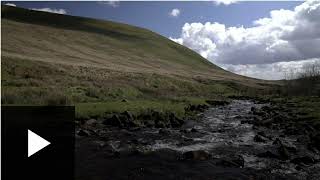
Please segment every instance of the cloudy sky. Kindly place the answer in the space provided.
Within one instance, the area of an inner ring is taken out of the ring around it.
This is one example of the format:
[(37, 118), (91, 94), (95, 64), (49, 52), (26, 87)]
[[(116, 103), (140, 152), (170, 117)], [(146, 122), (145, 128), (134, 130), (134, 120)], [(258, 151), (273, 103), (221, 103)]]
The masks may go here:
[(284, 76), (284, 71), (288, 71), (292, 69), (297, 71), (306, 64), (313, 62), (320, 62), (320, 1), (262, 2), (247, 2), (232, 0), (219, 0), (214, 2), (122, 2), (116, 1), (94, 2), (3, 2), (1, 3), (32, 9), (57, 13), (111, 20), (125, 23), (147, 28), (163, 35), (174, 41), (192, 49), (210, 61), (232, 72), (257, 78), (268, 79), (282, 79)]

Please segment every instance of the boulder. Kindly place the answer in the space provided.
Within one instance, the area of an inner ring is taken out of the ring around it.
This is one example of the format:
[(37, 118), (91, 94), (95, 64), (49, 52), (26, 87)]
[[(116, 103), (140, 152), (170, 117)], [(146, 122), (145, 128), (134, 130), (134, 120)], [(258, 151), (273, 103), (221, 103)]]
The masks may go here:
[(173, 113), (169, 113), (168, 118), (169, 118), (171, 127), (176, 128), (181, 127), (184, 122), (183, 120), (179, 118)]
[(262, 126), (270, 127), (274, 122), (274, 119), (270, 118), (271, 119), (266, 119), (259, 122), (258, 124)]
[(265, 158), (279, 158), (279, 155), (276, 153), (271, 151), (267, 151), (262, 153), (257, 154), (258, 157)]
[(182, 157), (184, 158), (182, 159), (189, 160), (207, 160), (211, 158), (211, 156), (207, 151), (201, 150), (198, 150), (194, 151), (190, 151), (183, 153)]
[(320, 150), (320, 133), (316, 133), (318, 134), (311, 135), (310, 138), (311, 142), (310, 145), (314, 147), (319, 150)]
[(188, 111), (192, 111), (191, 112), (195, 111), (202, 112), (209, 108), (209, 106), (205, 104), (200, 104), (198, 105), (190, 105), (184, 110)]
[(170, 134), (170, 131), (166, 129), (160, 129), (158, 132), (159, 134), (166, 135)]
[(144, 125), (147, 127), (155, 127), (155, 122), (152, 120), (146, 120), (145, 122), (144, 120)]
[(266, 112), (269, 113), (273, 110), (272, 109), (270, 106), (263, 106), (261, 109), (261, 110)]
[(291, 160), (290, 162), (296, 164), (302, 164), (302, 163), (307, 165), (312, 164), (314, 164), (316, 162), (315, 159), (311, 158), (313, 157), (307, 156), (299, 156), (301, 157), (297, 157)]
[(80, 136), (84, 136), (87, 137), (91, 135), (89, 131), (88, 130), (80, 129), (77, 134)]
[(213, 106), (222, 106), (227, 105), (230, 103), (228, 101), (218, 100), (206, 100), (206, 103)]
[(280, 156), (279, 155), (279, 159), (286, 160), (290, 158), (290, 154), (288, 150), (285, 146), (281, 145), (283, 146), (278, 147), (278, 152)]
[(158, 128), (165, 128), (166, 126), (166, 125), (163, 121), (159, 121), (159, 120), (155, 122), (155, 127)]
[(268, 137), (267, 136), (264, 131), (259, 131), (257, 134), (264, 137)]
[(264, 143), (268, 141), (268, 139), (267, 138), (260, 135), (255, 135), (254, 140), (256, 142), (260, 142)]
[(242, 119), (241, 124), (253, 124), (253, 121), (251, 120), (243, 120)]
[(233, 157), (230, 157), (220, 158), (214, 163), (219, 166), (228, 167), (239, 168), (244, 167), (244, 158), (241, 156), (237, 156)]
[(181, 154), (178, 152), (174, 150), (165, 148), (163, 149), (161, 149), (154, 151), (144, 153), (147, 154), (155, 156), (159, 159), (164, 160), (181, 160)]
[(193, 128), (189, 131), (194, 133), (198, 132), (198, 130), (194, 128)]
[(115, 126), (122, 127), (123, 125), (119, 116), (117, 115), (113, 115), (112, 117), (105, 120), (103, 122), (104, 125), (110, 125)]
[(89, 126), (94, 125), (97, 123), (97, 120), (93, 119), (90, 119), (86, 121), (85, 124)]
[(131, 112), (127, 111), (125, 111), (122, 113), (120, 114), (123, 115), (126, 119), (128, 121), (133, 121), (134, 119), (134, 117)]
[(290, 152), (296, 152), (297, 150), (296, 146), (295, 146), (292, 144), (285, 142), (281, 141), (279, 138), (275, 138), (277, 139), (272, 143), (275, 145), (279, 147), (284, 147), (286, 149)]

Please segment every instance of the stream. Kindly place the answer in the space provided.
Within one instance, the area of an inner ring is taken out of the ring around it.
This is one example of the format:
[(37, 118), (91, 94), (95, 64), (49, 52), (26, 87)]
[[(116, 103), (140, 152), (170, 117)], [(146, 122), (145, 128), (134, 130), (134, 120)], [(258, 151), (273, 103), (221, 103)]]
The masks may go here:
[[(318, 152), (308, 150), (304, 142), (297, 141), (297, 136), (291, 135), (284, 135), (284, 131), (280, 129), (271, 129), (264, 126), (255, 126), (252, 122), (257, 121), (257, 115), (251, 112), (271, 104), (261, 104), (248, 100), (234, 100), (229, 104), (224, 106), (212, 107), (197, 115), (200, 117), (196, 120), (187, 120), (182, 127), (161, 129), (155, 128), (140, 128), (122, 129), (115, 127), (107, 127), (94, 122), (94, 136), (77, 136), (76, 143), (76, 179), (202, 179), (320, 179), (320, 164), (314, 160), (319, 158)], [(307, 164), (309, 160), (298, 160), (306, 154), (310, 154), (313, 160), (311, 164)]]

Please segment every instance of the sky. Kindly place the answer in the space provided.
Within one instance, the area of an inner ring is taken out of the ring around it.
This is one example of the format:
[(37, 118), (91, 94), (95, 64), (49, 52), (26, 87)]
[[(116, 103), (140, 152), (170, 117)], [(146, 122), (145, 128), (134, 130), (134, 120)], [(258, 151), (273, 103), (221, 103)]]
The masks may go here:
[(149, 29), (162, 35), (195, 51), (213, 63), (235, 73), (252, 77), (264, 79), (283, 79), (285, 72), (293, 69), (297, 71), (307, 64), (320, 61), (320, 1), (305, 1), (307, 2), (287, 1), (280, 2), (272, 1), (247, 2), (232, 0), (223, 1), (219, 0), (214, 2), (210, 1), (202, 2), (122, 2), (117, 1), (83, 2), (11, 2), (7, 1), (1, 3), (25, 8), (63, 14), (88, 17), (125, 23)]

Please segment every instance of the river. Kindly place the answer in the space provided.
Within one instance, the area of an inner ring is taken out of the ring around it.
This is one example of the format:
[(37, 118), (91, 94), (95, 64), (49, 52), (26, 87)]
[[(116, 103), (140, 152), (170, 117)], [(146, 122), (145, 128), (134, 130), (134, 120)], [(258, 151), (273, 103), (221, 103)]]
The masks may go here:
[[(285, 135), (283, 130), (254, 125), (253, 121), (258, 121), (257, 116), (253, 111), (272, 105), (263, 104), (248, 100), (233, 100), (229, 105), (213, 107), (199, 114), (197, 120), (187, 120), (182, 127), (161, 129), (153, 128), (140, 128), (122, 129), (115, 127), (107, 127), (97, 123), (94, 128), (94, 136), (77, 136), (76, 143), (76, 179), (318, 179), (320, 164), (313, 159), (319, 158), (317, 153), (308, 150), (304, 142), (297, 141), (297, 135)], [(311, 154), (314, 162), (307, 166), (305, 160), (302, 165), (294, 159), (303, 157), (307, 153)]]

